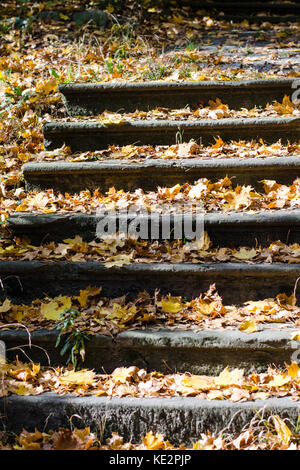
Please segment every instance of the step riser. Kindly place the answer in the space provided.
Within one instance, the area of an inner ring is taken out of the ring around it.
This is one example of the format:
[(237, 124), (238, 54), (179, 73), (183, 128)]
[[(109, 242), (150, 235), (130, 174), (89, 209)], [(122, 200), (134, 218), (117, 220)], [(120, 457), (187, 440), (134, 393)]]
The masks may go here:
[(142, 239), (148, 240), (179, 239), (193, 239), (192, 235), (204, 230), (207, 232), (214, 246), (255, 246), (259, 245), (266, 246), (275, 241), (280, 240), (286, 243), (296, 243), (300, 241), (300, 210), (284, 211), (266, 212), (249, 215), (241, 213), (222, 214), (218, 213), (193, 216), (187, 214), (176, 217), (172, 216), (148, 215), (136, 218), (132, 216), (102, 216), (83, 214), (63, 215), (59, 216), (55, 215), (15, 214), (8, 219), (8, 226), (15, 236), (27, 236), (36, 245), (46, 242), (53, 241), (60, 242), (67, 238), (73, 238), (78, 234), (86, 241), (92, 241), (96, 236), (100, 237), (104, 230), (110, 230), (109, 234), (114, 234), (120, 231), (134, 236), (139, 234)]
[(181, 295), (188, 298), (195, 297), (208, 289), (211, 284), (216, 283), (217, 288), (225, 304), (237, 304), (250, 300), (257, 300), (276, 296), (280, 292), (291, 292), (300, 273), (300, 264), (290, 264), (250, 265), (242, 263), (183, 264), (175, 264), (171, 265), (166, 263), (146, 264), (133, 264), (119, 268), (114, 267), (107, 269), (102, 263), (92, 262), (81, 263), (73, 262), (16, 262), (2, 262), (0, 264), (0, 276), (4, 285), (1, 298), (9, 297), (15, 302), (30, 302), (37, 298), (43, 298), (45, 294), (55, 296), (60, 294), (69, 295), (77, 295), (80, 289), (85, 288), (89, 285), (102, 287), (102, 294), (107, 297), (116, 297), (130, 293), (128, 298), (133, 298), (140, 292), (145, 290), (153, 294), (156, 288), (163, 294)]
[[(291, 341), (292, 331), (276, 330), (276, 326), (272, 325), (273, 329), (248, 335), (237, 330), (211, 330), (194, 332), (188, 331), (162, 331), (140, 330), (123, 332), (116, 336), (114, 340), (109, 336), (98, 335), (86, 343), (86, 355), (84, 367), (94, 369), (100, 373), (104, 370), (108, 373), (112, 373), (115, 368), (135, 366), (151, 371), (156, 370), (166, 373), (171, 371), (183, 372), (187, 371), (194, 374), (218, 375), (226, 366), (242, 368), (248, 373), (255, 371), (260, 372), (265, 372), (271, 363), (279, 367), (291, 362), (292, 355), (299, 347), (297, 341)], [(67, 356), (60, 356), (60, 348), (55, 348), (57, 336), (55, 331), (39, 330), (31, 333), (32, 348), (28, 347), (28, 336), (25, 330), (18, 331), (10, 330), (0, 330), (0, 340), (5, 342), (8, 360), (15, 360), (17, 356), (22, 362), (27, 362), (29, 358), (36, 363), (46, 366), (58, 366), (66, 362)], [(9, 348), (18, 348), (10, 351)]]
[[(300, 5), (284, 4), (275, 4), (271, 5), (265, 2), (251, 2), (245, 3), (243, 2), (238, 4), (238, 10), (247, 13), (253, 13), (259, 11), (267, 11), (273, 14), (283, 13), (281, 14), (285, 15), (288, 13), (300, 13)], [(227, 13), (236, 13), (237, 9), (237, 2), (212, 2), (208, 4), (205, 2), (196, 2), (197, 8), (201, 9), (202, 8), (210, 11), (216, 9), (223, 11)], [(190, 5), (190, 2), (178, 2), (182, 4)], [(193, 5), (195, 9), (196, 5)]]
[[(243, 0), (238, 2), (228, 1), (213, 1), (208, 3), (203, 1), (195, 1), (191, 2), (188, 0), (179, 0), (176, 2), (178, 6), (188, 6), (193, 9), (203, 9), (208, 11), (217, 9), (226, 12), (234, 13), (237, 11), (237, 7), (240, 12), (244, 12), (253, 13), (259, 11), (276, 13), (280, 12), (284, 14), (291, 12), (300, 12), (300, 6), (296, 2), (290, 3), (280, 3), (276, 4), (265, 1), (267, 2)], [(166, 6), (170, 6), (170, 0), (163, 0), (163, 4)]]
[(281, 102), (285, 95), (290, 96), (294, 91), (292, 87), (294, 79), (264, 80), (224, 82), (201, 82), (175, 83), (154, 82), (135, 84), (63, 84), (59, 86), (59, 90), (62, 94), (64, 103), (70, 116), (89, 115), (97, 115), (107, 110), (115, 112), (121, 111), (134, 112), (138, 109), (146, 111), (159, 107), (176, 108), (183, 108), (188, 105), (192, 106), (201, 104), (207, 106), (210, 100), (221, 99), (222, 103), (227, 104), (231, 109), (252, 108), (256, 105), (264, 107), (275, 100)]
[(111, 186), (119, 190), (133, 191), (139, 188), (146, 190), (156, 190), (157, 186), (168, 187), (188, 182), (192, 183), (200, 178), (207, 178), (213, 181), (228, 176), (234, 176), (233, 184), (250, 185), (261, 190), (263, 185), (259, 181), (266, 179), (272, 179), (282, 184), (291, 184), (300, 172), (300, 158), (294, 157), (283, 157), (271, 158), (249, 158), (244, 160), (234, 159), (204, 160), (192, 159), (170, 161), (162, 160), (151, 160), (137, 164), (124, 161), (78, 162), (59, 162), (29, 163), (22, 166), (27, 190), (42, 190), (52, 188), (56, 191), (65, 192), (76, 192), (87, 189), (92, 190), (98, 188), (103, 192), (107, 191)]
[(285, 24), (296, 23), (300, 21), (300, 15), (292, 15), (264, 16), (250, 15), (247, 12), (236, 15), (228, 14), (223, 15), (215, 14), (210, 15), (212, 18), (218, 21), (226, 21), (230, 22), (237, 23), (246, 19), (248, 20), (249, 24), (259, 24), (267, 22), (273, 24), (281, 24), (279, 23)]
[(226, 401), (211, 401), (194, 398), (148, 399), (90, 397), (76, 397), (69, 395), (63, 397), (49, 393), (36, 396), (11, 396), (0, 400), (0, 411), (5, 417), (3, 421), (8, 431), (20, 433), (25, 426), (28, 431), (34, 432), (34, 428), (47, 430), (70, 426), (69, 419), (72, 415), (72, 425), (81, 428), (89, 425), (93, 431), (101, 431), (101, 423), (104, 429), (104, 439), (110, 437), (111, 432), (118, 432), (127, 441), (138, 442), (149, 430), (162, 433), (171, 443), (189, 445), (200, 438), (200, 433), (205, 431), (220, 432), (231, 424), (228, 430), (232, 432), (240, 432), (245, 425), (249, 425), (252, 418), (257, 417), (258, 410), (266, 419), (271, 414), (278, 414), (283, 418), (289, 418), (292, 423), (296, 424), (299, 411), (299, 405), (291, 400), (282, 398), (240, 403), (234, 403)]
[(296, 141), (299, 139), (300, 119), (293, 118), (250, 119), (224, 119), (217, 121), (213, 120), (209, 121), (205, 120), (192, 123), (185, 121), (162, 121), (130, 122), (115, 126), (102, 127), (100, 123), (46, 123), (43, 128), (45, 150), (50, 150), (61, 147), (65, 144), (71, 147), (72, 151), (91, 151), (103, 149), (111, 145), (129, 145), (133, 144), (146, 145), (175, 145), (179, 128), (183, 139), (187, 142), (192, 139), (204, 145), (210, 145), (215, 143), (215, 137), (220, 136), (226, 142), (233, 140), (258, 140), (262, 138), (266, 144), (270, 144), (282, 139), (283, 143)]

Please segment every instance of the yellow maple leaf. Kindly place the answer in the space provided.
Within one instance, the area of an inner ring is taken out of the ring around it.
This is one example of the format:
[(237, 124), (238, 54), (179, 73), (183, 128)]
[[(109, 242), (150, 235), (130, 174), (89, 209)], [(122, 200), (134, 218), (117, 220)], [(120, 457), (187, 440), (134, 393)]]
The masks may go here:
[(71, 308), (72, 302), (70, 298), (66, 296), (60, 296), (47, 303), (43, 303), (41, 304), (41, 308), (40, 310), (43, 317), (49, 320), (51, 320), (55, 321), (59, 319), (61, 314), (63, 313), (65, 309), (67, 309)]
[(112, 256), (107, 259), (109, 260), (105, 262), (105, 266), (108, 268), (115, 267), (121, 267), (124, 265), (126, 265), (131, 264), (132, 260), (132, 258), (130, 255), (126, 255), (121, 254), (113, 256)]
[(290, 365), (286, 364), (287, 371), (289, 376), (292, 378), (294, 378), (298, 376), (299, 371), (299, 367), (297, 363), (293, 362)]
[(36, 88), (36, 92), (38, 93), (42, 93), (46, 95), (50, 94), (50, 92), (55, 91), (56, 91), (57, 87), (57, 79), (53, 77), (46, 81), (41, 81), (37, 84)]
[(90, 385), (94, 382), (95, 378), (95, 373), (91, 370), (85, 369), (81, 369), (83, 370), (77, 371), (71, 370), (67, 371), (61, 376), (59, 378), (59, 382), (64, 385)]
[(164, 450), (166, 446), (166, 444), (164, 440), (164, 436), (161, 434), (153, 434), (152, 431), (147, 433), (145, 437), (142, 438), (142, 443), (146, 446), (147, 450)]
[(300, 341), (300, 331), (299, 331), (292, 333), (291, 339), (296, 341)]
[(290, 438), (292, 434), (292, 432), (282, 419), (281, 419), (279, 415), (274, 415), (272, 417), (276, 431), (281, 440), (284, 445), (288, 445), (290, 441)]
[(196, 390), (201, 390), (205, 391), (211, 389), (212, 385), (213, 385), (211, 380), (207, 377), (203, 376), (193, 375), (191, 376), (184, 376), (182, 380), (182, 384), (187, 387), (190, 387)]
[(249, 301), (245, 302), (245, 305), (247, 305), (247, 310), (252, 313), (260, 313), (271, 314), (276, 312), (275, 306), (270, 303), (274, 300), (270, 299), (270, 300), (265, 299), (267, 300), (259, 301)]
[(8, 312), (11, 308), (12, 304), (11, 306), (11, 301), (7, 298), (6, 298), (0, 307), (0, 313), (4, 313)]
[(114, 6), (109, 3), (106, 8), (106, 9), (109, 13), (113, 13), (114, 11)]
[(258, 331), (257, 324), (255, 321), (251, 320), (252, 321), (246, 321), (242, 323), (239, 327), (239, 330), (249, 334), (254, 332)]
[(67, 20), (70, 18), (66, 15), (64, 15), (64, 14), (60, 12), (59, 15), (60, 18), (66, 21)]
[(222, 400), (225, 398), (220, 390), (211, 390), (207, 395), (207, 399), (212, 400)]
[(83, 238), (78, 235), (77, 235), (72, 239), (64, 239), (63, 242), (67, 244), (73, 245), (78, 244), (82, 244), (83, 242)]
[(273, 107), (278, 114), (293, 114), (294, 109), (295, 109), (294, 105), (290, 99), (287, 95), (285, 95), (282, 101), (282, 103), (275, 102), (273, 105)]
[(221, 386), (240, 385), (242, 384), (244, 375), (244, 371), (245, 370), (236, 368), (231, 371), (230, 372), (227, 366), (219, 375), (219, 376), (214, 378), (214, 383), (217, 385)]
[(233, 254), (234, 257), (241, 260), (248, 260), (253, 258), (257, 255), (257, 251), (254, 248), (249, 250), (249, 249), (242, 247), (237, 252)]
[(288, 375), (284, 373), (277, 373), (279, 374), (275, 374), (273, 379), (274, 380), (270, 381), (268, 385), (275, 388), (280, 387), (285, 385), (291, 381), (291, 377)]
[(215, 144), (212, 145), (212, 148), (217, 149), (223, 146), (224, 143), (221, 137), (216, 138), (218, 139), (215, 138)]
[(181, 297), (174, 297), (170, 296), (166, 299), (162, 299), (161, 302), (162, 312), (167, 313), (175, 314), (182, 310), (184, 307), (182, 302)]
[(87, 304), (89, 297), (93, 297), (99, 295), (102, 289), (100, 286), (100, 288), (88, 286), (86, 289), (82, 290), (80, 290), (80, 295), (75, 297), (75, 299), (79, 301), (81, 307), (85, 307)]
[(198, 441), (194, 443), (193, 446), (192, 450), (203, 450), (203, 446), (200, 441)]
[(127, 368), (125, 367), (116, 368), (112, 374), (112, 380), (117, 384), (124, 384), (129, 381), (130, 381), (132, 377), (136, 374), (137, 370), (136, 366), (132, 366)]

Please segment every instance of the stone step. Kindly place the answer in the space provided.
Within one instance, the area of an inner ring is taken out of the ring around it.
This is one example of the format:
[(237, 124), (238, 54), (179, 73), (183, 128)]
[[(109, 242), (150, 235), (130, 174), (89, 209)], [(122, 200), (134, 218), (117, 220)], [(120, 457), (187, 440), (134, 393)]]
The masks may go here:
[(111, 186), (119, 190), (130, 191), (141, 188), (145, 191), (156, 190), (158, 186), (165, 187), (171, 187), (177, 184), (192, 183), (200, 178), (207, 178), (214, 181), (221, 178), (234, 176), (233, 182), (242, 185), (249, 185), (261, 190), (263, 185), (259, 181), (266, 179), (271, 179), (283, 184), (292, 184), (300, 172), (300, 157), (273, 157), (263, 158), (217, 158), (205, 159), (191, 158), (171, 160), (159, 159), (150, 159), (140, 162), (132, 162), (124, 160), (106, 160), (87, 162), (34, 162), (26, 163), (22, 168), (27, 190), (42, 190), (51, 188), (55, 191), (73, 193), (88, 189), (92, 190), (98, 188), (103, 192), (107, 192)]
[(227, 177), (234, 177), (233, 182), (242, 185), (250, 185), (259, 190), (263, 189), (260, 180), (271, 179), (283, 184), (292, 184), (300, 172), (300, 157), (272, 157), (264, 158), (214, 158), (208, 159), (190, 158), (169, 160), (161, 159), (150, 159), (140, 162), (132, 162), (124, 160), (105, 160), (90, 162), (35, 162), (25, 163), (22, 168), (26, 186), (26, 190), (42, 190), (51, 188), (55, 191), (73, 193), (88, 189), (92, 190), (98, 188), (103, 192), (107, 191), (112, 187), (126, 191), (133, 191), (141, 187), (144, 191), (151, 191), (156, 190), (158, 186), (163, 187), (171, 187), (177, 184), (192, 183), (200, 178), (207, 178), (213, 181)]
[[(300, 13), (300, 7), (299, 3), (295, 2), (286, 2), (282, 1), (277, 3), (265, 1), (240, 1), (236, 2), (232, 1), (205, 1), (201, 0), (190, 2), (190, 0), (179, 0), (178, 4), (182, 6), (186, 5), (195, 8), (210, 10), (219, 10), (230, 13), (236, 13), (237, 9), (243, 12), (253, 13), (257, 13), (257, 11), (268, 11), (274, 13), (283, 13), (284, 15), (288, 13)], [(163, 0), (163, 3), (169, 2), (169, 0)]]
[(300, 117), (267, 117), (265, 118), (246, 118), (234, 119), (228, 118), (217, 120), (179, 121), (163, 120), (141, 120), (122, 122), (118, 124), (105, 125), (100, 122), (92, 121), (61, 122), (55, 121), (44, 124), (43, 129), (45, 150), (50, 150), (61, 147), (65, 144), (71, 147), (72, 151), (91, 151), (103, 149), (110, 145), (174, 145), (179, 138), (187, 142), (192, 139), (204, 145), (215, 144), (215, 137), (220, 136), (224, 141), (239, 140), (263, 139), (266, 144), (277, 142), (280, 138), (284, 144), (288, 141), (295, 141), (299, 140), (300, 122)]
[(270, 264), (224, 263), (205, 263), (201, 264), (183, 263), (134, 263), (120, 267), (107, 268), (102, 262), (80, 262), (0, 261), (0, 276), (3, 286), (1, 290), (1, 298), (9, 297), (15, 303), (26, 303), (38, 298), (42, 298), (46, 295), (53, 297), (57, 295), (77, 295), (80, 289), (84, 289), (88, 286), (102, 286), (102, 294), (107, 297), (116, 297), (127, 294), (129, 298), (133, 298), (140, 292), (145, 290), (152, 294), (158, 288), (162, 295), (179, 295), (189, 298), (195, 297), (209, 289), (211, 284), (215, 283), (225, 305), (242, 303), (249, 300), (259, 300), (271, 297), (275, 297), (278, 293), (291, 292), (300, 274), (300, 264), (274, 263)]
[(140, 442), (141, 437), (151, 430), (162, 433), (173, 444), (181, 444), (190, 445), (200, 438), (200, 433), (205, 431), (218, 432), (224, 430), (234, 432), (240, 432), (244, 426), (248, 426), (252, 418), (258, 418), (263, 415), (265, 420), (272, 414), (278, 414), (283, 418), (287, 418), (296, 426), (299, 412), (299, 404), (289, 398), (271, 398), (263, 400), (240, 402), (233, 402), (226, 400), (207, 400), (193, 397), (149, 398), (117, 398), (88, 396), (84, 397), (68, 394), (63, 396), (53, 393), (44, 393), (36, 396), (22, 396), (14, 395), (6, 397), (0, 399), (0, 410), (6, 431), (20, 433), (25, 426), (28, 431), (32, 431), (36, 428), (44, 431), (70, 426), (70, 420), (72, 416), (72, 425), (81, 428), (89, 425), (93, 432), (103, 430), (103, 439), (110, 437), (112, 432), (117, 432), (127, 441)]
[[(177, 8), (188, 7), (193, 11), (201, 11), (202, 14), (205, 13), (210, 17), (219, 21), (240, 22), (246, 19), (250, 23), (262, 23), (267, 22), (275, 24), (278, 23), (288, 23), (299, 22), (300, 16), (300, 7), (298, 2), (279, 2), (275, 3), (258, 1), (252, 2), (248, 0), (238, 2), (228, 1), (219, 1), (205, 2), (202, 0), (190, 2), (189, 0), (179, 0), (176, 4)], [(170, 7), (170, 0), (163, 0), (161, 5), (165, 8)]]
[(274, 211), (262, 211), (254, 213), (233, 212), (225, 213), (217, 212), (209, 213), (185, 214), (174, 215), (170, 214), (162, 215), (158, 213), (137, 215), (123, 214), (115, 214), (101, 215), (81, 213), (59, 214), (14, 213), (7, 220), (8, 227), (16, 237), (27, 236), (33, 244), (38, 245), (52, 241), (60, 242), (67, 238), (73, 238), (77, 235), (81, 236), (85, 241), (92, 241), (96, 236), (100, 238), (107, 230), (114, 234), (119, 231), (127, 233), (132, 236), (136, 236), (140, 233), (141, 238), (147, 240), (180, 239), (185, 238), (189, 240), (194, 238), (196, 229), (207, 232), (214, 246), (253, 246), (260, 245), (267, 246), (271, 243), (280, 240), (286, 243), (296, 243), (300, 241), (300, 209), (285, 209)]
[[(86, 351), (84, 367), (94, 369), (101, 373), (105, 370), (109, 374), (116, 368), (135, 366), (150, 370), (157, 370), (170, 374), (170, 370), (181, 372), (188, 371), (193, 374), (218, 375), (226, 366), (242, 368), (248, 373), (255, 371), (260, 372), (265, 372), (271, 363), (279, 367), (291, 362), (291, 357), (299, 351), (300, 343), (291, 339), (293, 334), (299, 331), (293, 324), (286, 325), (274, 324), (264, 325), (260, 324), (259, 331), (249, 334), (238, 330), (238, 325), (231, 330), (227, 329), (214, 329), (193, 331), (189, 330), (172, 330), (164, 328), (158, 331), (149, 329), (128, 330), (120, 333), (113, 338), (109, 336), (99, 334), (92, 336), (90, 341), (85, 342)], [(54, 330), (39, 329), (31, 332), (31, 345), (28, 344), (28, 334), (24, 329), (18, 330), (10, 329), (6, 330), (0, 329), (0, 340), (5, 342), (8, 360), (15, 360), (17, 356), (22, 362), (28, 362), (28, 359), (45, 366), (58, 366), (66, 362), (67, 355), (60, 356), (61, 347), (55, 348), (58, 333)]]
[(269, 23), (274, 24), (287, 25), (287, 29), (291, 23), (298, 23), (300, 20), (300, 15), (296, 14), (292, 15), (273, 15), (273, 14), (262, 16), (255, 13), (251, 16), (248, 12), (237, 14), (221, 14), (210, 12), (210, 17), (218, 21), (225, 21), (233, 23), (239, 23), (245, 20), (247, 20), (249, 24), (256, 24)]
[(282, 102), (284, 95), (290, 96), (295, 90), (295, 78), (280, 78), (278, 79), (266, 79), (227, 81), (173, 82), (158, 81), (134, 83), (123, 82), (101, 83), (74, 83), (60, 84), (58, 89), (61, 93), (69, 115), (73, 116), (82, 115), (96, 115), (108, 110), (116, 112), (120, 111), (133, 112), (138, 109), (147, 111), (157, 107), (182, 108), (188, 105), (208, 105), (209, 100), (214, 100), (218, 98), (232, 109), (252, 108), (256, 105), (265, 107), (267, 103), (271, 103), (275, 100)]
[[(225, 0), (221, 1), (213, 0), (206, 1), (200, 0), (193, 0), (193, 3), (189, 0), (177, 0), (176, 3), (178, 7), (187, 6), (192, 9), (220, 10), (227, 12), (236, 13), (237, 9), (240, 11), (251, 13), (251, 12), (264, 11), (280, 12), (285, 14), (292, 12), (300, 12), (300, 6), (298, 0), (289, 2), (281, 1), (275, 2), (271, 0), (264, 1), (258, 0), (251, 1), (247, 0), (240, 0), (237, 2), (230, 0)], [(166, 6), (170, 4), (170, 0), (163, 0), (160, 2)]]

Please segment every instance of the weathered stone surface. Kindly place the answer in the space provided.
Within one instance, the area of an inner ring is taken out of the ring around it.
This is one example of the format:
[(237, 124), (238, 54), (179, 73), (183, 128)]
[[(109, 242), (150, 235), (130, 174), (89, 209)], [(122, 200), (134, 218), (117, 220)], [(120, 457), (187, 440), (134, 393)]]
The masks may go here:
[[(15, 213), (10, 216), (7, 221), (9, 229), (17, 236), (27, 236), (35, 244), (39, 244), (43, 241), (60, 241), (80, 235), (85, 241), (90, 241), (99, 236), (97, 229), (98, 224), (102, 219), (111, 227), (115, 227), (115, 231), (120, 231), (120, 227), (125, 227), (130, 230), (134, 230), (130, 235), (136, 235), (140, 229), (136, 224), (138, 220), (140, 225), (147, 232), (141, 237), (148, 240), (155, 239), (162, 239), (163, 235), (162, 227), (170, 227), (170, 238), (189, 238), (188, 233), (191, 229), (195, 230), (196, 224), (203, 220), (203, 228), (208, 234), (214, 246), (253, 246), (257, 244), (267, 246), (274, 241), (281, 240), (291, 243), (300, 242), (300, 209), (290, 210), (286, 209), (275, 211), (265, 211), (249, 214), (240, 212), (220, 213), (209, 213), (197, 215), (185, 214), (184, 218), (180, 215), (163, 215), (155, 213), (139, 216), (138, 219), (134, 216), (121, 215), (115, 216), (80, 213), (66, 214), (47, 214)], [(134, 221), (134, 226), (129, 225)]]
[(33, 432), (35, 428), (47, 430), (70, 426), (70, 419), (72, 415), (72, 425), (79, 427), (90, 426), (93, 431), (99, 431), (104, 430), (104, 438), (110, 437), (112, 432), (117, 432), (128, 441), (137, 442), (150, 430), (164, 434), (165, 438), (177, 445), (182, 444), (189, 445), (198, 440), (201, 432), (209, 431), (214, 432), (219, 432), (225, 429), (230, 432), (239, 432), (260, 412), (266, 420), (270, 414), (278, 414), (283, 418), (289, 418), (290, 422), (296, 425), (299, 412), (299, 404), (287, 398), (280, 398), (238, 403), (234, 403), (226, 400), (203, 400), (196, 398), (131, 398), (81, 397), (69, 395), (61, 396), (51, 393), (46, 393), (38, 396), (11, 396), (0, 399), (0, 412), (3, 417), (1, 423), (7, 431), (20, 433), (23, 428)]
[(208, 105), (209, 100), (214, 100), (218, 98), (232, 109), (238, 109), (242, 107), (251, 108), (255, 105), (264, 106), (274, 100), (281, 102), (285, 94), (289, 96), (295, 91), (292, 87), (294, 78), (283, 78), (280, 79), (237, 80), (231, 82), (225, 81), (179, 82), (167, 82), (163, 81), (132, 83), (121, 82), (103, 83), (72, 83), (59, 85), (59, 90), (62, 94), (69, 115), (97, 115), (105, 110), (116, 111), (123, 110), (129, 112), (133, 112), (137, 109), (146, 111), (158, 107), (182, 108), (188, 105)]
[(107, 19), (107, 14), (103, 11), (99, 9), (91, 9), (81, 12), (75, 12), (73, 15), (73, 20), (79, 25), (85, 24), (88, 23), (95, 23), (95, 24), (100, 27), (106, 25), (108, 18)]
[(105, 148), (110, 145), (127, 145), (135, 143), (141, 145), (171, 145), (176, 143), (176, 136), (179, 132), (183, 133), (185, 141), (194, 140), (208, 146), (215, 142), (215, 137), (220, 136), (224, 141), (239, 140), (263, 139), (265, 143), (273, 143), (280, 139), (284, 142), (299, 140), (300, 118), (294, 117), (267, 118), (247, 118), (233, 119), (229, 118), (216, 120), (181, 121), (161, 120), (150, 120), (144, 121), (140, 120), (125, 122), (119, 124), (106, 126), (99, 122), (86, 121), (70, 122), (47, 122), (43, 127), (45, 149), (49, 150), (61, 147), (64, 144), (70, 146), (73, 151), (92, 151)]
[[(292, 354), (299, 349), (299, 342), (291, 340), (292, 334), (297, 330), (290, 325), (287, 329), (276, 324), (271, 324), (267, 326), (260, 325), (260, 331), (250, 334), (239, 331), (237, 327), (232, 330), (220, 329), (193, 331), (162, 329), (158, 331), (149, 329), (131, 330), (120, 333), (113, 340), (110, 336), (99, 335), (93, 336), (86, 344), (86, 357), (84, 366), (101, 372), (105, 370), (108, 374), (118, 367), (128, 367), (133, 365), (150, 370), (157, 370), (167, 373), (171, 370), (199, 374), (218, 375), (226, 366), (243, 368), (249, 373), (253, 371), (264, 372), (271, 363), (281, 367), (286, 363), (290, 363)], [(29, 345), (27, 332), (23, 329), (19, 330), (10, 329), (6, 330), (0, 329), (0, 339), (6, 343), (8, 359), (13, 360), (17, 357), (21, 360), (26, 361), (30, 359), (43, 365), (57, 366), (65, 362), (66, 356), (60, 357), (60, 348), (55, 348), (57, 337), (57, 331), (41, 329), (31, 332), (31, 348)]]
[(7, 296), (16, 301), (29, 302), (36, 298), (41, 298), (46, 294), (53, 296), (61, 294), (68, 295), (78, 295), (79, 290), (91, 285), (96, 286), (102, 286), (102, 292), (104, 296), (116, 296), (128, 294), (128, 298), (135, 296), (141, 291), (146, 290), (152, 294), (157, 288), (163, 294), (181, 295), (187, 297), (194, 297), (207, 290), (211, 284), (216, 283), (217, 289), (226, 304), (236, 304), (249, 300), (257, 300), (275, 296), (279, 293), (286, 292), (291, 292), (300, 274), (300, 264), (275, 264), (217, 263), (194, 264), (186, 263), (179, 264), (161, 263), (134, 263), (121, 267), (106, 268), (102, 262), (76, 262), (0, 261), (0, 274), (4, 287), (1, 293), (3, 299)]
[(264, 179), (273, 179), (282, 184), (291, 184), (300, 172), (300, 157), (269, 157), (268, 158), (226, 159), (199, 159), (195, 158), (175, 160), (151, 159), (139, 163), (120, 160), (106, 160), (94, 162), (35, 162), (27, 163), (22, 167), (27, 189), (40, 190), (52, 188), (57, 191), (66, 192), (76, 192), (87, 189), (91, 190), (99, 188), (103, 193), (113, 186), (117, 189), (132, 191), (138, 188), (146, 190), (156, 190), (157, 186), (171, 186), (188, 182), (192, 183), (200, 178), (205, 177), (213, 181), (228, 176), (234, 176), (234, 183), (242, 185), (251, 185), (255, 188), (262, 190), (262, 184), (258, 182)]

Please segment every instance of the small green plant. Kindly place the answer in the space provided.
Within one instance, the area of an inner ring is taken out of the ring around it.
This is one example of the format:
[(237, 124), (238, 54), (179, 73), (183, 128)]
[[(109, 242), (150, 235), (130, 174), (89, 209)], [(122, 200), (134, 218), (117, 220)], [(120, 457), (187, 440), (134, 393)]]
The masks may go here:
[(105, 61), (106, 67), (107, 69), (110, 74), (113, 74), (114, 72), (114, 65), (113, 61), (107, 60)]
[(197, 44), (193, 41), (191, 41), (187, 43), (186, 46), (186, 50), (188, 51), (192, 51), (196, 49), (197, 48)]
[(80, 311), (73, 309), (65, 309), (61, 316), (61, 321), (57, 324), (56, 329), (58, 329), (59, 333), (55, 347), (58, 347), (64, 338), (64, 344), (60, 351), (60, 355), (63, 356), (68, 352), (67, 364), (72, 363), (75, 369), (84, 362), (85, 358), (85, 342), (90, 340), (89, 335), (85, 331), (76, 329), (76, 321), (80, 315)]
[(186, 79), (184, 78), (190, 78), (191, 76), (191, 71), (190, 67), (186, 66), (183, 66), (180, 70), (180, 78)]
[(156, 64), (151, 64), (150, 67), (149, 71), (144, 74), (144, 77), (149, 80), (153, 80), (153, 81), (162, 79), (166, 74), (167, 70), (165, 66), (160, 66)]

